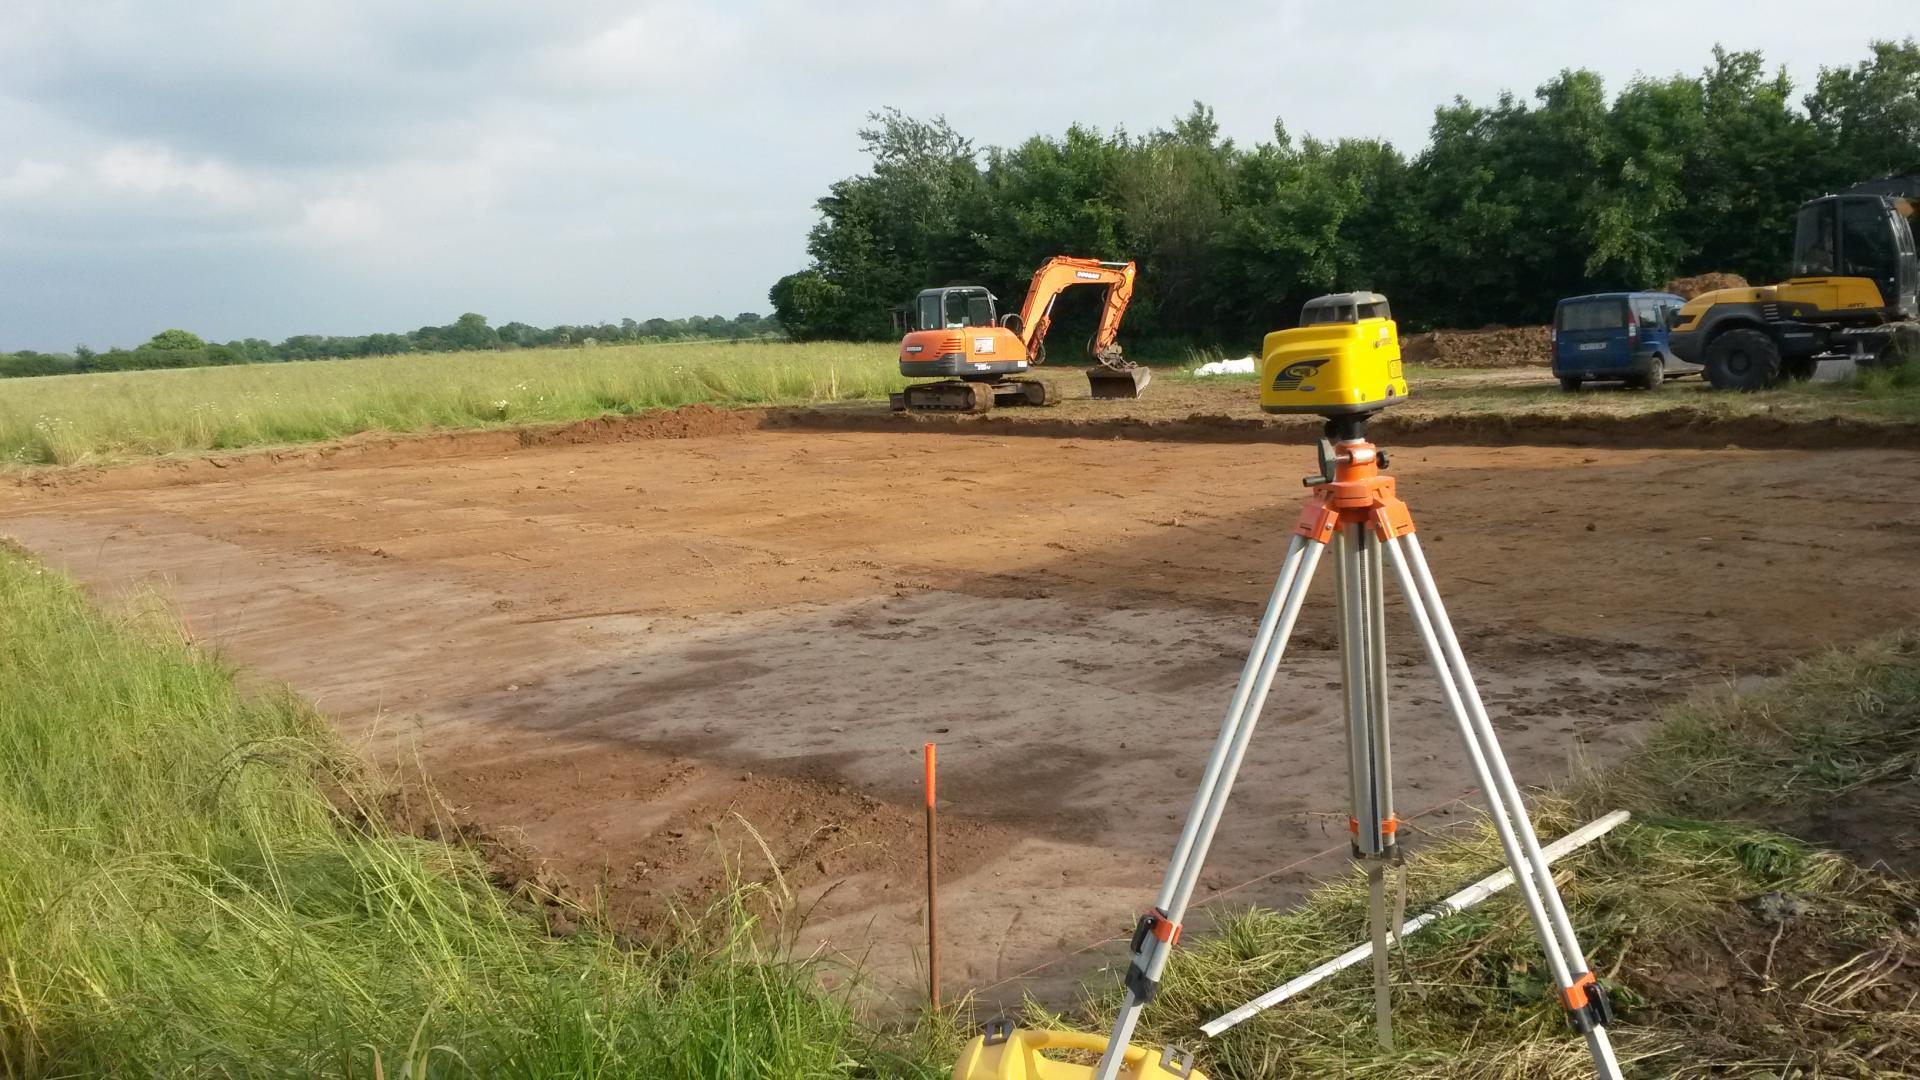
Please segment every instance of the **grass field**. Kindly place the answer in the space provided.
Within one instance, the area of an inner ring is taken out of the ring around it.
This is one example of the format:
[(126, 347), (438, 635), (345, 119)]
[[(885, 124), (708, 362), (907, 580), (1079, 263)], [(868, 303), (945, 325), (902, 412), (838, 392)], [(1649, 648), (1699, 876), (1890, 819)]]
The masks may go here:
[[(902, 384), (888, 343), (704, 343), (694, 344), (397, 356), (350, 360), (0, 380), (0, 468), (105, 464), (163, 455), (318, 442), (365, 432), (426, 432), (566, 421), (704, 403), (718, 406), (787, 405), (879, 400)], [(1409, 365), (1413, 397), (1395, 413), (1404, 417), (1633, 416), (1681, 407), (1720, 417), (1765, 416), (1793, 422), (1845, 418), (1884, 422), (1920, 422), (1920, 366), (1868, 372), (1843, 382), (1788, 385), (1755, 395), (1710, 392), (1696, 379), (1677, 380), (1656, 394), (1603, 388), (1562, 394), (1544, 369), (1432, 369)], [(1259, 414), (1253, 376), (1195, 378), (1176, 367), (1137, 403), (1084, 401), (1084, 381), (1070, 368), (1047, 367), (1042, 375), (1100, 415)]]
[(223, 667), (188, 645), (161, 610), (111, 617), (93, 610), (74, 584), (6, 547), (0, 548), (0, 1076), (443, 1076), (764, 1078), (944, 1075), (908, 1037), (896, 1042), (862, 1026), (847, 1001), (817, 992), (811, 967), (784, 959), (757, 924), (770, 896), (743, 891), (672, 939), (631, 951), (592, 931), (552, 937), (540, 907), (497, 891), (469, 851), (394, 834), (363, 808), (370, 797), (311, 710), (286, 695), (242, 696)]
[(879, 398), (901, 385), (891, 344), (702, 343), (695, 344), (398, 356), (345, 360), (0, 380), (0, 462), (16, 466), (88, 464), (182, 452), (313, 442), (369, 431), (414, 432), (568, 420), (702, 403), (721, 405), (792, 404)]

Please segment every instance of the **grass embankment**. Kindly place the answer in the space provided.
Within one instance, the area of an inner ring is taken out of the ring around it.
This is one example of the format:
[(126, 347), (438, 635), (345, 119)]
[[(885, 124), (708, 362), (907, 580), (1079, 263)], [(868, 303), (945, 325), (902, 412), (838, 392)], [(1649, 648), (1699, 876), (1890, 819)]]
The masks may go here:
[(887, 344), (707, 343), (426, 355), (0, 380), (0, 465), (90, 464), (172, 453), (324, 441), (367, 431), (416, 432), (570, 420), (704, 403), (718, 405), (798, 404), (881, 398), (901, 384), (894, 347)]
[[(1883, 859), (1910, 869), (1918, 863), (1907, 831), (1920, 800), (1920, 634), (1908, 634), (1809, 660), (1760, 693), (1700, 698), (1670, 711), (1648, 743), (1624, 764), (1533, 802), (1545, 840), (1618, 806), (1633, 810), (1635, 819), (1563, 864), (1557, 875), (1589, 955), (1613, 989), (1621, 1015), (1615, 1040), (1634, 1076), (1920, 1076), (1920, 889), (1911, 878), (1860, 868)], [(1363, 964), (1201, 1047), (1201, 1062), (1214, 1080), (1278, 1077), (1591, 1077), (1583, 1043), (1568, 1033), (1524, 911), (1510, 892), (1413, 937), (1395, 968), (1398, 1054), (1382, 1054), (1373, 1043), (1370, 974)], [(1366, 938), (1364, 883), (1355, 877), (1321, 888), (1300, 910), (1239, 915), (1176, 957), (1142, 1039), (1201, 1044), (1193, 1028)], [(1502, 865), (1497, 839), (1486, 831), (1427, 846), (1411, 863), (1413, 911)], [(1766, 828), (1762, 821), (1856, 849), (1851, 859)], [(1110, 1018), (1111, 999), (1096, 1009), (1095, 1026)]]
[(553, 938), (538, 909), (491, 888), (483, 866), (468, 851), (398, 835), (351, 809), (365, 792), (308, 709), (287, 696), (242, 696), (223, 667), (188, 645), (157, 612), (109, 618), (95, 611), (71, 582), (0, 546), (0, 1076), (376, 1075), (401, 1076), (893, 1077), (943, 1074), (863, 1027), (846, 1001), (816, 992), (812, 970), (764, 950), (753, 925), (759, 897), (744, 893), (674, 942), (634, 953), (593, 932)]

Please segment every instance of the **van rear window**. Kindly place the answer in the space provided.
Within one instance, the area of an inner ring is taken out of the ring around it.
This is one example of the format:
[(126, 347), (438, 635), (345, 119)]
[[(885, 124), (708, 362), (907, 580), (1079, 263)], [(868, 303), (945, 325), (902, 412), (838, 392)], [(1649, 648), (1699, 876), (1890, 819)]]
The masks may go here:
[(1565, 331), (1622, 329), (1627, 325), (1627, 305), (1623, 299), (1605, 299), (1561, 304), (1557, 316), (1557, 329)]

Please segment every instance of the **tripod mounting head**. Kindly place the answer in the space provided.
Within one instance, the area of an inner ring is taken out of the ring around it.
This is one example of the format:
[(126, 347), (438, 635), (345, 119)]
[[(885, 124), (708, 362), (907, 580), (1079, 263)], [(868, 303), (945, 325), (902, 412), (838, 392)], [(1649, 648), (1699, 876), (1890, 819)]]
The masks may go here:
[(1356, 444), (1364, 444), (1372, 456), (1373, 461), (1381, 470), (1389, 466), (1386, 452), (1366, 442), (1365, 429), (1370, 413), (1361, 413), (1329, 417), (1322, 436), (1316, 441), (1317, 473), (1303, 478), (1303, 486), (1316, 487), (1335, 482), (1340, 465), (1352, 461), (1354, 457), (1352, 447)]

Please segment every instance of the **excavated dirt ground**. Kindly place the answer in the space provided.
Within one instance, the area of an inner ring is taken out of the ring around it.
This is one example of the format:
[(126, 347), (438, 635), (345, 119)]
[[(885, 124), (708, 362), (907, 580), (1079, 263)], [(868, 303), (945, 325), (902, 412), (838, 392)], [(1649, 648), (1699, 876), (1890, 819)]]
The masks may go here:
[[(209, 467), (161, 466), (0, 488), (0, 531), (106, 592), (153, 583), (174, 599), (192, 632), (259, 677), (286, 681), (318, 704), (372, 763), (403, 781), (424, 772), (472, 834), (517, 851), (515, 872), (603, 899), (615, 921), (642, 931), (721, 884), (723, 855), (745, 879), (770, 880), (769, 854), (793, 891), (799, 944), (865, 962), (878, 988), (908, 993), (922, 955), (921, 744), (941, 743), (943, 935), (950, 988), (1054, 997), (1120, 949), (1113, 944), (1004, 982), (1126, 927), (1151, 898), (1294, 520), (1310, 455), (1303, 445), (1006, 436), (991, 429), (752, 430), (740, 413), (569, 429), (568, 441), (523, 447), (512, 433)], [(1808, 650), (1913, 622), (1920, 600), (1911, 557), (1920, 529), (1920, 452), (1420, 446), (1393, 458), (1521, 781), (1541, 783), (1628, 746), (1658, 703), (1693, 685), (1768, 671)], [(1208, 904), (1288, 903), (1316, 879), (1342, 872), (1346, 787), (1328, 584), (1322, 580), (1270, 703), (1202, 886)], [(1400, 804), (1419, 834), (1471, 816), (1467, 770), (1397, 606), (1390, 616)]]

